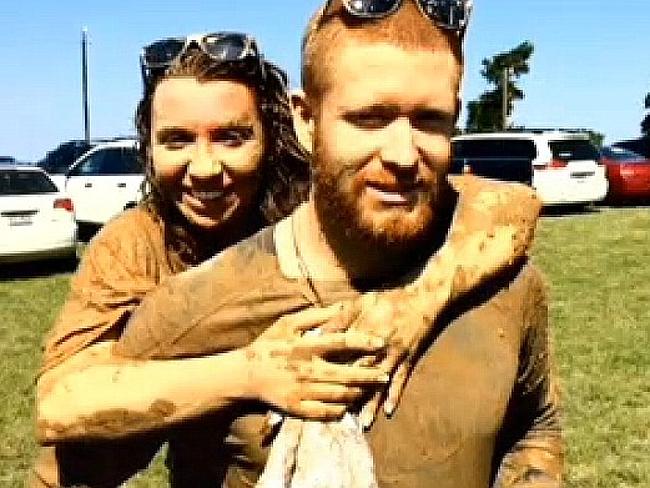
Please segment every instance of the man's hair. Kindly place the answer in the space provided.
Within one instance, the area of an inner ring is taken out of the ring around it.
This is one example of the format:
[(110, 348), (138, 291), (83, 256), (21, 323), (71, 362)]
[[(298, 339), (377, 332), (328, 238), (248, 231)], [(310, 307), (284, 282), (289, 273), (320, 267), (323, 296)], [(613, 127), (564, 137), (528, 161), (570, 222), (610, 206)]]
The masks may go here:
[[(287, 215), (308, 196), (310, 176), (309, 155), (297, 140), (294, 130), (285, 73), (278, 67), (269, 62), (263, 62), (266, 75), (262, 77), (248, 66), (237, 63), (226, 63), (215, 60), (199, 49), (189, 49), (163, 73), (153, 77), (144, 87), (143, 96), (137, 107), (135, 120), (139, 143), (140, 160), (145, 170), (146, 189), (144, 202), (147, 208), (163, 220), (177, 221), (178, 233), (185, 234), (169, 199), (160, 188), (155, 178), (151, 150), (152, 106), (156, 88), (162, 80), (172, 77), (194, 77), (200, 82), (215, 80), (229, 80), (243, 83), (253, 89), (263, 127), (265, 145), (261, 168), (260, 189), (257, 205), (257, 215), (252, 215), (252, 219), (258, 218), (260, 226), (278, 221)], [(185, 235), (176, 241), (188, 240), (189, 236)]]
[(345, 44), (351, 40), (366, 43), (389, 43), (406, 49), (445, 50), (450, 51), (456, 59), (459, 67), (459, 81), (463, 62), (462, 40), (457, 34), (438, 28), (420, 12), (414, 0), (405, 0), (397, 12), (382, 18), (372, 20), (356, 18), (347, 13), (340, 0), (334, 0), (327, 8), (323, 7), (311, 18), (302, 41), (302, 87), (308, 99), (313, 103), (317, 103), (326, 91), (330, 82), (330, 73), (334, 58)]

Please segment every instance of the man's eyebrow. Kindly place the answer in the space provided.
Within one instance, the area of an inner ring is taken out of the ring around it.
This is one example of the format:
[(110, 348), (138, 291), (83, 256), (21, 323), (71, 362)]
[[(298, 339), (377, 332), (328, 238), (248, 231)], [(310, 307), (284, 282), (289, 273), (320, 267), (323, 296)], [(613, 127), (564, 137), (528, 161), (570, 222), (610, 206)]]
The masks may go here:
[(399, 114), (401, 109), (396, 105), (381, 103), (372, 104), (360, 107), (348, 108), (344, 108), (345, 111), (352, 113), (370, 113), (376, 115), (391, 116), (395, 116)]
[(423, 108), (417, 108), (412, 111), (412, 116), (419, 118), (435, 119), (439, 120), (444, 121), (455, 119), (455, 112), (450, 112), (446, 110), (441, 109), (429, 108)]
[(410, 117), (424, 117), (445, 120), (452, 119), (455, 117), (455, 113), (442, 109), (419, 106), (410, 110), (405, 114), (403, 114), (401, 107), (395, 104), (377, 103), (378, 104), (371, 104), (367, 106), (358, 108), (350, 108), (346, 110), (352, 113), (367, 113), (389, 117), (394, 117), (400, 115), (407, 115)]

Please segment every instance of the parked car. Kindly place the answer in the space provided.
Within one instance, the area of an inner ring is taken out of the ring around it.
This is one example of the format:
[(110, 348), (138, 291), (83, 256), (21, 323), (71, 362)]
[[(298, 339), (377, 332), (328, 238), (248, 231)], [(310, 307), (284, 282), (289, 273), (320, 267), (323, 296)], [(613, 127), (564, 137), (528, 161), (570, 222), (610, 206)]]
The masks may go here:
[(96, 144), (92, 142), (87, 142), (84, 140), (71, 140), (60, 144), (54, 149), (47, 152), (44, 158), (37, 163), (37, 166), (45, 170), (60, 190), (63, 190), (65, 185), (65, 175), (69, 168), (75, 161), (89, 150), (93, 148)]
[(0, 165), (0, 262), (20, 262), (44, 258), (74, 258), (76, 254), (77, 231), (72, 200), (64, 196), (44, 171), (36, 167), (24, 167), (12, 165)]
[(601, 152), (601, 161), (604, 165), (609, 183), (609, 191), (607, 197), (607, 201), (617, 202), (621, 202), (629, 200), (650, 200), (650, 159), (629, 150), (619, 147), (604, 147)]
[(452, 173), (470, 172), (479, 176), (507, 181), (522, 182), (535, 188), (544, 205), (588, 204), (600, 201), (606, 196), (608, 184), (603, 166), (600, 164), (598, 152), (584, 132), (564, 130), (545, 130), (547, 129), (493, 133), (485, 133), (457, 136), (452, 139), (453, 155)]
[(646, 135), (636, 139), (620, 141), (614, 143), (610, 146), (618, 147), (629, 150), (650, 159), (650, 135)]
[(113, 217), (125, 209), (135, 205), (140, 199), (144, 175), (137, 154), (136, 141), (132, 139), (123, 139), (97, 145), (72, 164), (66, 174), (65, 191), (73, 201), (75, 208), (77, 221), (81, 224), (103, 225)]

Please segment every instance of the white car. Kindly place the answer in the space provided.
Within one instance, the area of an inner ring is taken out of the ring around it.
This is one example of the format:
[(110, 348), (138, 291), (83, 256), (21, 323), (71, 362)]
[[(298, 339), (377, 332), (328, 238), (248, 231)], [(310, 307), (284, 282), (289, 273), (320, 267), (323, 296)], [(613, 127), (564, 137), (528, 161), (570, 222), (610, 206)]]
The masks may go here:
[(604, 168), (600, 163), (599, 154), (584, 131), (564, 130), (531, 130), (494, 133), (481, 133), (459, 136), (452, 138), (454, 160), (451, 173), (467, 172), (489, 178), (527, 183), (534, 188), (544, 205), (588, 204), (603, 200), (607, 194), (608, 184)]
[(21, 262), (44, 258), (72, 258), (76, 257), (77, 230), (72, 201), (61, 193), (44, 171), (36, 167), (28, 167), (0, 165), (0, 263), (13, 262)]
[(89, 224), (102, 225), (125, 209), (135, 205), (141, 199), (141, 188), (144, 178), (143, 171), (137, 157), (136, 141), (132, 139), (123, 139), (97, 145), (74, 162), (66, 173), (65, 192), (73, 201), (75, 208), (77, 221), (81, 224)]

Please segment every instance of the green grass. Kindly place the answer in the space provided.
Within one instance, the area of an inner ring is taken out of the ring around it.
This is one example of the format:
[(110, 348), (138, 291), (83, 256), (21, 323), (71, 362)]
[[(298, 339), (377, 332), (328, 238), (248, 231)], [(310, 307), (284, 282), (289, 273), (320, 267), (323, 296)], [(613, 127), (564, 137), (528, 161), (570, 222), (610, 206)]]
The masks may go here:
[(0, 401), (0, 469), (0, 486), (5, 487), (21, 486), (24, 475), (30, 464), (35, 448), (33, 429), (33, 384), (35, 371), (38, 367), (42, 337), (49, 328), (67, 292), (68, 280), (66, 276), (59, 275), (54, 277), (29, 279), (14, 281), (0, 281), (0, 357), (2, 361), (0, 369), (0, 389), (3, 397)]
[(545, 272), (551, 288), (551, 316), (553, 325), (558, 368), (563, 385), (568, 448), (568, 487), (615, 487), (650, 486), (650, 211), (646, 209), (631, 210), (615, 209), (587, 215), (544, 220), (538, 233), (535, 251), (536, 261)]
[[(565, 421), (568, 449), (567, 486), (576, 488), (597, 487), (645, 487), (650, 485), (650, 297), (650, 213), (647, 209), (603, 209), (598, 212), (562, 217), (545, 217), (541, 222), (534, 251), (535, 261), (546, 274), (552, 298), (551, 310), (557, 367), (564, 391)], [(65, 273), (42, 278), (34, 277), (0, 282), (0, 389), (4, 397), (0, 405), (0, 487), (21, 486), (35, 451), (33, 436), (33, 376), (38, 364), (41, 338), (50, 325), (65, 296), (69, 278)], [(153, 472), (130, 482), (129, 488), (149, 488), (163, 486), (164, 470), (159, 459)]]

